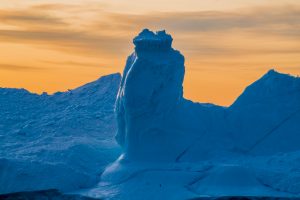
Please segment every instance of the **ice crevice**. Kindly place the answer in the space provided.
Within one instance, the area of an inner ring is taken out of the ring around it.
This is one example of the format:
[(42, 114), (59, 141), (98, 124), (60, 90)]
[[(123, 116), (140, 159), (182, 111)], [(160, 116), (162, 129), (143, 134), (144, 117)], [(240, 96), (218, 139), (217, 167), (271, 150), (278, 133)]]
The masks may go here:
[(256, 141), (256, 143), (247, 150), (246, 153), (250, 153), (254, 148), (255, 150), (255, 147), (261, 144), (268, 137), (272, 134), (284, 124), (289, 120), (293, 118), (293, 117), (299, 113), (300, 113), (300, 109), (290, 114), (279, 122), (276, 126), (275, 126), (260, 139)]

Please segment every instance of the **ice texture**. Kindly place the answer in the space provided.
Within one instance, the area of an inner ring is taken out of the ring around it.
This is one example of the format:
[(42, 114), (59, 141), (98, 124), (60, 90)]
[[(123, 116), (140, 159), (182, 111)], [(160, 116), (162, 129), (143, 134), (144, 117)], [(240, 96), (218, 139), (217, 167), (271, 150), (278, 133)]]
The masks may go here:
[(63, 191), (70, 191), (92, 186), (98, 182), (99, 176), (103, 171), (105, 166), (117, 158), (120, 153), (120, 148), (113, 139), (116, 129), (116, 122), (114, 114), (114, 106), (119, 84), (121, 78), (120, 74), (111, 74), (113, 75), (104, 76), (97, 80), (75, 89), (64, 92), (59, 92), (52, 95), (45, 94), (39, 95), (31, 93), (23, 89), (18, 89), (0, 88), (0, 194), (23, 191), (27, 191), (51, 189), (57, 189)]

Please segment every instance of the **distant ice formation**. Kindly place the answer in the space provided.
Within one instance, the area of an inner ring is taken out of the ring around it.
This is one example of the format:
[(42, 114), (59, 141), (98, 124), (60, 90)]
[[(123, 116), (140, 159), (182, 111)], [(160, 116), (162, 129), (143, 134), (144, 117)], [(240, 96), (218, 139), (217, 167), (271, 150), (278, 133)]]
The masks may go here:
[(98, 182), (99, 176), (103, 171), (107, 164), (115, 160), (120, 154), (120, 149), (113, 138), (116, 130), (116, 121), (114, 115), (114, 105), (121, 77), (119, 73), (101, 77), (100, 79), (75, 89), (64, 92), (59, 92), (52, 95), (45, 94), (41, 95), (33, 94), (23, 89), (18, 89), (0, 88), (0, 194), (14, 192), (53, 189), (54, 188), (64, 192), (92, 186)]

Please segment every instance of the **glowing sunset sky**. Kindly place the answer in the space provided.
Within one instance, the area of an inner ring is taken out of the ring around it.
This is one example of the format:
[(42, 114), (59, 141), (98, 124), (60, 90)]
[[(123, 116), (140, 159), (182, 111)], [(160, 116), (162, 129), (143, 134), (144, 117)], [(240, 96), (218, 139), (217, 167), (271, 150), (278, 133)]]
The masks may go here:
[(23, 87), (33, 92), (40, 93), (44, 91), (51, 93), (71, 89), (94, 80), (103, 75), (122, 71), (127, 57), (133, 51), (132, 38), (144, 28), (155, 30), (164, 29), (174, 37), (173, 47), (181, 51), (186, 59), (186, 73), (184, 85), (184, 96), (195, 101), (210, 102), (222, 105), (230, 105), (246, 86), (261, 76), (269, 69), (273, 68), (281, 72), (300, 75), (300, 0), (183, 0), (154, 0), (150, 1), (142, 0), (64, 0), (5, 0), (0, 2), (0, 87)]

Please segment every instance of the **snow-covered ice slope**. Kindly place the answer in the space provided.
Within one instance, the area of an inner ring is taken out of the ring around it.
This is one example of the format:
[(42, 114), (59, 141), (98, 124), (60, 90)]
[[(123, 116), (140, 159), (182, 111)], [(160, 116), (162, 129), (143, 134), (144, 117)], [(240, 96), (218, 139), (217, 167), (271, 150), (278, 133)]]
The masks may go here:
[(24, 191), (50, 189), (54, 188), (64, 191), (73, 190), (88, 187), (96, 183), (101, 173), (106, 165), (116, 159), (120, 152), (118, 145), (114, 142), (114, 136), (116, 129), (116, 125), (114, 113), (114, 106), (119, 84), (121, 78), (120, 74), (112, 74), (78, 88), (65, 92), (61, 92), (50, 95), (45, 94), (39, 95), (30, 93), (23, 89), (16, 89), (0, 88), (0, 194), (19, 191)]
[(81, 192), (87, 196), (114, 199), (181, 199), (196, 198), (200, 196), (295, 196), (300, 197), (299, 165), (300, 155), (300, 78), (284, 74), (271, 70), (260, 79), (249, 86), (237, 100), (229, 107), (223, 107), (210, 104), (195, 103), (183, 98), (182, 85), (184, 74), (184, 57), (177, 51), (172, 48), (172, 37), (163, 31), (155, 33), (145, 29), (134, 39), (135, 51), (128, 57), (122, 78), (117, 98), (116, 109), (118, 125), (118, 132), (116, 139), (123, 148), (123, 155), (116, 161), (106, 168), (97, 187)]
[(242, 95), (238, 98), (228, 110), (228, 117), (232, 132), (231, 132), (234, 142), (238, 148), (248, 153), (259, 155), (265, 154), (268, 155), (281, 152), (288, 152), (300, 150), (300, 78), (278, 73), (278, 72), (271, 70), (261, 78), (246, 88)]

